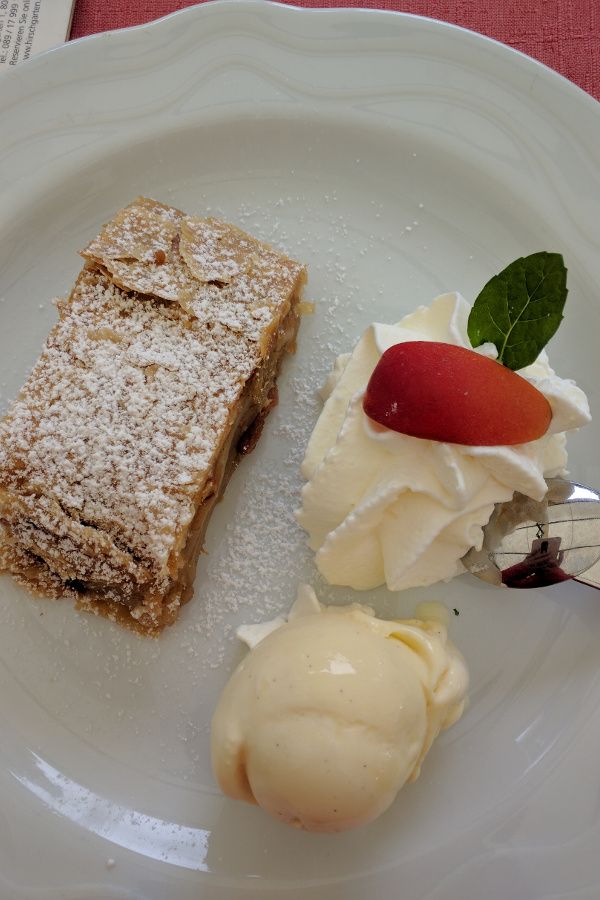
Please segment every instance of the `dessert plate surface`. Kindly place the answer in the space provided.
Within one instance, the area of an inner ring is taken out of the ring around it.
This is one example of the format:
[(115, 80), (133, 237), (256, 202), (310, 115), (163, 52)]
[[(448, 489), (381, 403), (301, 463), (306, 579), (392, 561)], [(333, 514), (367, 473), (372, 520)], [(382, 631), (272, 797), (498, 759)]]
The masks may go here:
[[(600, 750), (600, 607), (595, 589), (574, 584), (527, 592), (499, 592), (466, 575), (450, 584), (394, 596), (378, 590), (361, 596), (321, 584), (293, 516), (301, 483), (297, 467), (320, 406), (317, 391), (337, 354), (347, 350), (372, 320), (393, 321), (443, 291), (457, 289), (471, 300), (488, 278), (518, 256), (542, 249), (562, 251), (568, 267), (570, 291), (564, 323), (549, 348), (554, 368), (585, 388), (599, 424), (600, 250), (600, 106), (542, 65), (479, 36), (434, 21), (391, 13), (354, 10), (302, 10), (250, 1), (207, 4), (136, 29), (84, 39), (23, 64), (0, 77), (0, 400), (3, 411), (27, 374), (56, 315), (50, 299), (69, 290), (80, 265), (76, 252), (116, 210), (141, 193), (194, 213), (220, 215), (310, 265), (308, 295), (316, 311), (303, 321), (296, 356), (285, 365), (279, 401), (256, 450), (241, 464), (213, 518), (192, 604), (160, 641), (145, 640), (72, 610), (69, 604), (33, 601), (5, 577), (0, 585), (0, 897), (165, 900), (264, 898), (480, 900), (483, 882), (487, 900), (598, 897), (600, 812), (595, 788)], [(386, 615), (410, 615), (420, 599), (441, 600), (456, 610), (451, 633), (472, 668), (471, 704), (461, 722), (437, 741), (416, 783), (407, 787), (387, 814), (370, 827), (337, 837), (302, 834), (271, 821), (260, 811), (222, 798), (211, 776), (208, 725), (219, 692), (241, 652), (232, 635), (236, 625), (271, 617), (290, 606), (299, 579), (313, 584), (324, 601), (364, 600)], [(600, 485), (599, 426), (596, 422), (570, 440), (570, 471), (581, 482)]]

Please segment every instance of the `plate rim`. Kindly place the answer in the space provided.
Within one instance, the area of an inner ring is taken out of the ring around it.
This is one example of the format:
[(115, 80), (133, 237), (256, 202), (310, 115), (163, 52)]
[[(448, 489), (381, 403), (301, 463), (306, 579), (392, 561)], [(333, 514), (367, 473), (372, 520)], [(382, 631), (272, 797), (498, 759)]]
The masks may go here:
[[(574, 91), (580, 99), (591, 103), (600, 110), (600, 101), (569, 78), (535, 57), (498, 39), (464, 26), (431, 16), (398, 10), (351, 6), (323, 7), (307, 7), (292, 3), (285, 3), (278, 0), (205, 0), (199, 3), (177, 9), (149, 21), (93, 33), (68, 40), (62, 44), (49, 48), (18, 64), (19, 72), (32, 71), (36, 66), (46, 65), (49, 60), (73, 47), (85, 46), (90, 42), (100, 43), (116, 40), (159, 27), (178, 18), (194, 17), (204, 10), (240, 10), (253, 8), (263, 14), (266, 10), (275, 9), (291, 15), (300, 13), (305, 16), (331, 18), (348, 16), (367, 17), (381, 17), (436, 26), (451, 33), (462, 34), (466, 39), (486, 42), (496, 52), (513, 55), (517, 59), (542, 70), (564, 88)], [(0, 72), (0, 77), (11, 74), (13, 70), (9, 67), (5, 72)]]

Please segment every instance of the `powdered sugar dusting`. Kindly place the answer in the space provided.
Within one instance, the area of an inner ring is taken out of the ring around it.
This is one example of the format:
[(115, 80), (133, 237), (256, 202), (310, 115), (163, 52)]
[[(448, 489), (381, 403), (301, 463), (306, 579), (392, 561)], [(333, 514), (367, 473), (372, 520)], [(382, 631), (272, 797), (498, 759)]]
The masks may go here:
[[(188, 304), (156, 302), (151, 296), (122, 291), (105, 271), (114, 254), (124, 254), (130, 288), (147, 286), (136, 282), (131, 272), (165, 270), (165, 262), (153, 262), (159, 251), (177, 261), (179, 230), (183, 217), (176, 211), (143, 199), (125, 210), (85, 252), (97, 265), (82, 272), (69, 299), (60, 305), (61, 320), (51, 333), (23, 391), (0, 427), (0, 484), (4, 493), (3, 514), (12, 538), (5, 540), (23, 571), (23, 551), (44, 559), (63, 580), (88, 580), (112, 592), (111, 599), (121, 601), (146, 583), (159, 592), (167, 589), (188, 528), (200, 503), (218, 488), (211, 480), (216, 459), (224, 445), (235, 406), (248, 380), (263, 360), (268, 329), (276, 329), (287, 313), (302, 267), (232, 227), (210, 223), (209, 257), (219, 260), (218, 240), (225, 236), (225, 259), (234, 248), (241, 272), (222, 287), (197, 281)], [(195, 219), (197, 245), (205, 233)], [(142, 607), (131, 609), (131, 615), (139, 619)]]
[(251, 245), (246, 237), (240, 238), (232, 229), (215, 219), (198, 219), (190, 217), (183, 224), (181, 236), (180, 251), (189, 269), (197, 279), (207, 281), (217, 281), (228, 283), (235, 276), (245, 269), (248, 263), (248, 251)]
[[(163, 771), (183, 780), (210, 779), (206, 742), (216, 695), (242, 652), (233, 636), (238, 623), (265, 620), (288, 608), (300, 579), (316, 584), (321, 600), (344, 599), (320, 584), (304, 534), (293, 518), (302, 482), (298, 471), (307, 439), (322, 406), (318, 393), (335, 356), (352, 346), (370, 312), (371, 300), (356, 276), (364, 237), (348, 228), (347, 220), (336, 209), (337, 199), (331, 195), (323, 240), (316, 240), (313, 226), (322, 214), (322, 206), (301, 195), (269, 200), (249, 198), (235, 210), (213, 206), (211, 215), (230, 218), (279, 249), (292, 249), (297, 256), (310, 260), (311, 279), (305, 296), (315, 303), (315, 314), (306, 318), (300, 329), (297, 354), (285, 363), (279, 405), (269, 416), (263, 438), (251, 456), (243, 460), (208, 530), (207, 555), (201, 559), (194, 600), (184, 608), (177, 624), (164, 632), (159, 641), (148, 642), (95, 617), (73, 614), (69, 604), (26, 603), (21, 595), (0, 608), (3, 625), (7, 631), (32, 636), (25, 641), (47, 673), (44, 692), (53, 711), (100, 747), (112, 747), (103, 721), (124, 735), (123, 751), (142, 772), (150, 745)], [(215, 304), (226, 288), (206, 283), (190, 311), (200, 323), (225, 317), (225, 309)], [(94, 698), (89, 713), (80, 710), (80, 697), (64, 686), (79, 684), (84, 671), (87, 693)], [(240, 306), (235, 314), (239, 322), (244, 310), (254, 318), (269, 304)], [(381, 290), (377, 279), (368, 285), (374, 297)], [(164, 366), (171, 364), (163, 347), (160, 354)], [(139, 355), (138, 363), (149, 362), (149, 355)], [(208, 213), (207, 204), (199, 202), (195, 205)], [(293, 209), (294, 227), (286, 220)], [(90, 711), (102, 709), (100, 719)]]
[[(333, 292), (325, 296), (315, 295), (308, 285), (307, 297), (315, 303), (315, 314), (304, 320), (299, 339), (299, 351), (288, 366), (279, 409), (270, 415), (266, 437), (283, 455), (276, 468), (266, 462), (259, 464), (247, 475), (245, 466), (254, 465), (254, 460), (243, 461), (239, 474), (240, 493), (234, 516), (228, 517), (206, 564), (195, 607), (188, 607), (178, 625), (178, 638), (190, 683), (200, 686), (211, 671), (221, 668), (225, 659), (236, 653), (235, 628), (241, 621), (254, 622), (268, 619), (290, 607), (298, 581), (307, 579), (319, 585), (319, 596), (326, 602), (337, 596), (324, 584), (315, 570), (304, 532), (294, 519), (302, 485), (299, 469), (307, 441), (322, 405), (318, 392), (336, 356), (351, 346), (361, 328), (357, 313), (362, 310), (361, 296), (346, 254), (323, 246), (316, 252), (309, 226), (317, 214), (304, 199), (296, 214), (303, 236), (295, 241), (300, 253), (317, 258), (310, 271), (324, 269)], [(276, 247), (282, 247), (292, 238), (278, 216), (279, 207), (288, 201), (284, 198), (271, 205), (241, 205), (237, 219), (257, 231)], [(347, 223), (336, 215), (331, 227), (332, 240), (348, 243)], [(272, 590), (282, 582), (283, 571), (289, 591)], [(225, 211), (217, 207), (215, 214), (223, 217)]]
[(177, 533), (189, 523), (194, 509), (193, 496), (212, 466), (224, 424), (258, 358), (256, 345), (245, 343), (218, 322), (212, 329), (199, 328), (170, 309), (142, 303), (116, 288), (102, 274), (84, 273), (23, 393), (3, 425), (0, 461), (5, 486), (17, 488), (14, 470), (27, 480), (29, 492), (41, 496), (49, 484), (54, 498), (69, 514), (106, 531), (116, 542), (153, 563), (158, 571), (163, 571)]

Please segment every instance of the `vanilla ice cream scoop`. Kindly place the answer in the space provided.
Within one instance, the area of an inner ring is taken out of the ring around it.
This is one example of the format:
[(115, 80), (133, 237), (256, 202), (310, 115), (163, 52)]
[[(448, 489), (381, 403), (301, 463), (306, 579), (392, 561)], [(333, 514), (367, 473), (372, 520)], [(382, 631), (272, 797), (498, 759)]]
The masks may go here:
[(371, 821), (389, 807), (402, 785), (418, 777), (422, 762), (438, 732), (454, 723), (463, 712), (469, 677), (462, 656), (447, 639), (446, 626), (440, 619), (389, 621), (377, 619), (370, 608), (356, 604), (345, 607), (321, 607), (311, 589), (303, 585), (287, 620), (278, 619), (270, 626), (246, 626), (238, 635), (255, 646), (234, 672), (222, 695), (212, 722), (212, 758), (216, 778), (226, 795), (258, 804), (278, 819), (311, 831), (340, 832)]

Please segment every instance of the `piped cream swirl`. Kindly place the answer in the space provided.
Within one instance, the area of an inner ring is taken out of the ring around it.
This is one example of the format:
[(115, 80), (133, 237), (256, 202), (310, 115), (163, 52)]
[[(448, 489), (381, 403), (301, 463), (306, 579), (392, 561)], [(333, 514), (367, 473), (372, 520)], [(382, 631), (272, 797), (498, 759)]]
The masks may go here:
[[(467, 446), (421, 439), (374, 427), (361, 408), (366, 384), (380, 357), (389, 347), (405, 341), (426, 340), (444, 342), (470, 348), (466, 329), (470, 306), (459, 293), (439, 295), (429, 307), (420, 307), (395, 325), (372, 324), (351, 353), (339, 358), (326, 386), (326, 402), (307, 446), (302, 472), (308, 483), (304, 486), (298, 520), (308, 533), (319, 570), (329, 582), (366, 590), (385, 583), (393, 591), (447, 580), (464, 571), (460, 560), (471, 547), (481, 547), (482, 531), (496, 503), (509, 500), (515, 491), (540, 500), (547, 490), (544, 478), (563, 474), (567, 462), (566, 433), (591, 421), (586, 395), (573, 381), (557, 377), (544, 350), (535, 362), (518, 372), (548, 398), (553, 415), (549, 430), (538, 440), (515, 446)], [(493, 358), (497, 354), (493, 345), (485, 344), (477, 351)]]

